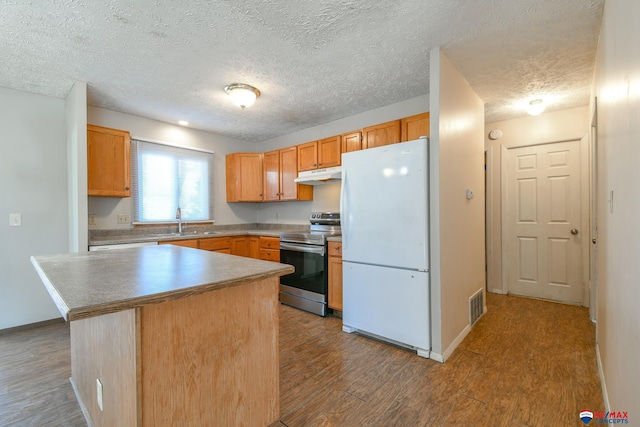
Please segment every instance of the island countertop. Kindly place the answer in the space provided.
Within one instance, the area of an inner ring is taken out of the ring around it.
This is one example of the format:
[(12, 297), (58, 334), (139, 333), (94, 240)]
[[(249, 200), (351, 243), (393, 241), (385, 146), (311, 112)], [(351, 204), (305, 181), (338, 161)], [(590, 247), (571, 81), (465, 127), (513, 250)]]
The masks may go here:
[(239, 285), (247, 281), (289, 274), (295, 270), (290, 265), (170, 245), (161, 245), (117, 250), (31, 257), (31, 261), (64, 319), (70, 321), (111, 313), (197, 294), (220, 288)]

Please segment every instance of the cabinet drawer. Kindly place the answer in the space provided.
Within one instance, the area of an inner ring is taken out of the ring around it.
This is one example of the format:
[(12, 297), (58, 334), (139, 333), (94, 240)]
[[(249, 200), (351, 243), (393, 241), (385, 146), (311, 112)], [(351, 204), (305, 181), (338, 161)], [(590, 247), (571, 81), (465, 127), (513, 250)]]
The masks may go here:
[(259, 252), (259, 259), (278, 262), (280, 261), (280, 253), (279, 249), (260, 249)]
[(200, 239), (200, 244), (199, 248), (204, 250), (217, 251), (226, 249), (230, 249), (231, 245), (230, 241), (230, 237), (219, 237), (217, 238)]
[(279, 237), (269, 237), (261, 236), (259, 241), (259, 245), (260, 249), (276, 249), (279, 251), (280, 246), (280, 242)]
[(332, 241), (328, 242), (328, 252), (329, 256), (337, 256), (341, 257), (342, 255), (342, 243), (340, 242), (330, 242)]

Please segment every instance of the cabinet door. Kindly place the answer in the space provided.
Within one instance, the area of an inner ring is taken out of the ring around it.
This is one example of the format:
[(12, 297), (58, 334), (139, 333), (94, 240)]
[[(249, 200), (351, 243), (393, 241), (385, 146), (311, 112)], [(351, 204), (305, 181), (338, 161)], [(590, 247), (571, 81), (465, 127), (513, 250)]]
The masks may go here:
[(251, 236), (247, 237), (247, 255), (248, 257), (258, 259), (259, 257), (259, 237), (255, 236)]
[(397, 120), (368, 127), (363, 129), (363, 148), (372, 148), (400, 142), (400, 120)]
[(264, 201), (276, 201), (280, 199), (280, 150), (276, 150), (270, 152), (264, 153), (263, 161), (264, 177)]
[(298, 171), (304, 171), (317, 169), (318, 165), (318, 142), (316, 141), (303, 144), (297, 146), (298, 150), (297, 167)]
[(92, 125), (87, 125), (87, 160), (88, 196), (130, 197), (130, 137), (129, 132)]
[(297, 167), (297, 151), (298, 147), (295, 146), (280, 150), (280, 200), (313, 200), (313, 186), (297, 184), (294, 181), (298, 174)]
[(341, 243), (333, 242), (329, 242), (328, 245), (329, 250), (328, 267), (328, 304), (330, 308), (342, 311), (343, 309), (343, 289), (342, 268)]
[(255, 202), (262, 201), (263, 187), (262, 153), (234, 153), (226, 156), (226, 181), (227, 202)]
[(247, 240), (245, 236), (240, 237), (232, 237), (231, 242), (230, 253), (233, 255), (243, 256), (247, 256), (247, 251), (246, 246)]
[(318, 168), (325, 168), (339, 166), (341, 163), (341, 140), (340, 136), (335, 136), (318, 141), (317, 145), (318, 151)]
[(342, 153), (361, 150), (362, 148), (362, 133), (359, 131), (354, 132), (347, 134), (343, 134), (341, 137)]
[(419, 138), (422, 136), (429, 136), (430, 132), (429, 128), (430, 124), (430, 112), (424, 113), (401, 119), (401, 141), (404, 142), (414, 140)]

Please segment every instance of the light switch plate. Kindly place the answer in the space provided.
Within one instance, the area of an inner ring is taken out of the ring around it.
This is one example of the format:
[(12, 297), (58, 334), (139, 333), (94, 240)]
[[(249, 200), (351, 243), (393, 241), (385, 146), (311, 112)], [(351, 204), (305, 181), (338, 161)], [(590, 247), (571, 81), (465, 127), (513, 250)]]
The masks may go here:
[(10, 226), (15, 227), (20, 227), (21, 225), (21, 214), (19, 213), (10, 213), (10, 219), (9, 217)]

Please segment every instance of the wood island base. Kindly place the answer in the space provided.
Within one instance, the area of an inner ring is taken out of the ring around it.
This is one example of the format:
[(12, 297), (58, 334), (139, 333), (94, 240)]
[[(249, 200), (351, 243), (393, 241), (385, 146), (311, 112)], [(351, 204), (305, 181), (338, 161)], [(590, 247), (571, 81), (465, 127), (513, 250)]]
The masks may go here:
[(274, 276), (189, 296), (70, 322), (71, 334), (72, 382), (80, 405), (90, 426), (266, 426), (279, 419), (278, 307), (278, 277)]

